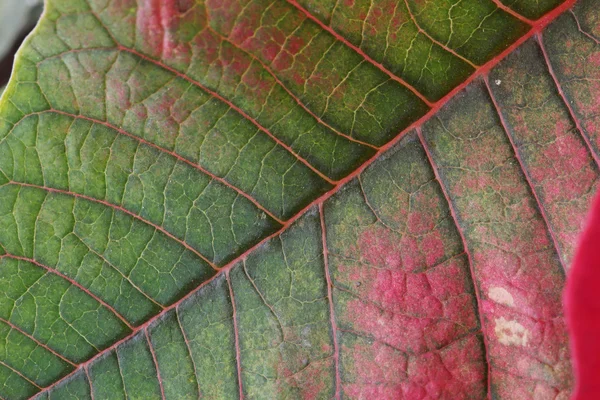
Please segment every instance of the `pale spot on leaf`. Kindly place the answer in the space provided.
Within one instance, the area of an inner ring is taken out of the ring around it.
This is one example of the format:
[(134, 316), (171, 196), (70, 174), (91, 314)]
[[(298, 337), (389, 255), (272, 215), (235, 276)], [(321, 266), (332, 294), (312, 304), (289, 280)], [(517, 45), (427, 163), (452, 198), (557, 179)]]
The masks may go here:
[(526, 346), (529, 338), (529, 331), (521, 324), (514, 320), (507, 320), (503, 317), (496, 319), (495, 333), (501, 343), (505, 345), (522, 346)]
[(503, 304), (509, 306), (514, 306), (514, 301), (513, 297), (506, 289), (499, 287), (492, 287), (488, 293), (490, 299), (500, 304)]

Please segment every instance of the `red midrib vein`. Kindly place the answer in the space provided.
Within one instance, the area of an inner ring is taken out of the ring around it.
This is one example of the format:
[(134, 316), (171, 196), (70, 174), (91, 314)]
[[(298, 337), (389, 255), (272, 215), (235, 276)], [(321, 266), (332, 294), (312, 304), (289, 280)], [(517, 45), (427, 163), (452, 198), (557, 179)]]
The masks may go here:
[[(441, 99), (437, 101), (430, 111), (402, 131), (393, 139), (380, 149), (372, 157), (343, 179), (337, 181), (332, 189), (319, 197), (285, 222), (279, 230), (264, 238), (228, 263), (223, 267), (211, 278), (205, 281), (174, 303), (169, 306), (137, 328), (128, 336), (113, 344), (110, 348), (106, 349), (89, 359), (85, 364), (90, 364), (107, 352), (113, 350), (133, 337), (142, 329), (155, 321), (195, 294), (203, 287), (231, 269), (240, 261), (270, 240), (284, 232), (297, 220), (316, 205), (320, 205), (336, 193), (347, 183), (355, 178), (380, 157), (399, 142), (405, 134), (418, 127), (435, 115), (445, 104), (474, 80), (488, 72), (509, 54), (531, 37), (542, 30), (559, 16), (570, 8), (577, 0), (568, 0), (535, 22), (531, 30), (498, 55), (480, 67), (472, 75)], [(46, 392), (77, 372), (76, 370), (44, 389)], [(488, 339), (483, 334), (484, 342)], [(489, 357), (486, 350), (489, 365)]]

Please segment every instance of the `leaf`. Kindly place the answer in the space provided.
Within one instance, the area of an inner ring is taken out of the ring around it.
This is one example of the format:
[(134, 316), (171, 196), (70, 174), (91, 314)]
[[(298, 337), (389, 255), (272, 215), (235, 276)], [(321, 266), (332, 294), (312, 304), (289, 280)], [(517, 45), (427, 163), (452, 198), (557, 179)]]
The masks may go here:
[(564, 279), (598, 177), (597, 98), (598, 13), (594, 0), (570, 1), (425, 1), (215, 1), (195, 2), (50, 0), (38, 26), (19, 51), (12, 79), (0, 102), (0, 358), (0, 397), (17, 400), (38, 394), (39, 398), (332, 398), (567, 398), (573, 385), (567, 335), (560, 303)]
[(595, 339), (600, 330), (597, 317), (598, 302), (596, 294), (597, 288), (600, 281), (598, 274), (599, 254), (598, 250), (599, 226), (599, 197), (596, 196), (584, 231), (581, 236), (580, 242), (565, 291), (565, 304), (567, 321), (571, 335), (574, 368), (577, 372), (577, 380), (572, 399), (578, 400), (593, 399), (599, 390), (597, 378), (599, 348)]

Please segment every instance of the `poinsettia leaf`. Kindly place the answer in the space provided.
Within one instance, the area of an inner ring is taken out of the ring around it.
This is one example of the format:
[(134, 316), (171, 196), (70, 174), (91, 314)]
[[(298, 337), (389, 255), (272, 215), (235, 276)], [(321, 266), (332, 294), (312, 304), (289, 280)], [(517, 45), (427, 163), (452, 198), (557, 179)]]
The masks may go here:
[(597, 57), (600, 52), (599, 15), (594, 2), (463, 0), (314, 1), (310, 0), (152, 1), (50, 0), (38, 25), (19, 52), (12, 77), (0, 102), (0, 335), (0, 397), (9, 399), (38, 398), (402, 398), (565, 398), (574, 386), (567, 335), (560, 296), (578, 236), (598, 180)]

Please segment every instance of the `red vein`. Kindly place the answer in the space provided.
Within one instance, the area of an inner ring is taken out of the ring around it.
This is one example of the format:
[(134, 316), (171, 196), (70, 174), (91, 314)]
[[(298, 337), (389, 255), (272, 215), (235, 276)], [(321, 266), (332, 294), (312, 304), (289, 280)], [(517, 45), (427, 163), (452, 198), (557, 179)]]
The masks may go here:
[[(121, 270), (108, 261), (103, 255), (88, 247), (88, 250), (99, 258), (105, 263), (116, 271), (121, 277), (127, 281), (145, 297), (160, 308), (164, 308), (164, 306), (155, 300), (146, 293), (133, 282), (132, 282), (130, 278), (124, 274)], [(83, 241), (79, 236), (75, 235), (81, 240)]]
[(73, 118), (86, 120), (93, 123), (102, 125), (114, 130), (123, 135), (131, 138), (141, 143), (154, 148), (177, 159), (177, 160), (187, 164), (204, 174), (217, 181), (246, 198), (250, 201), (258, 208), (280, 224), (284, 224), (281, 220), (275, 216), (255, 199), (251, 196), (224, 179), (212, 173), (201, 166), (183, 157), (177, 153), (162, 147), (156, 144), (126, 131), (109, 122), (100, 120), (80, 114), (74, 114), (60, 110), (54, 109), (48, 110), (31, 114), (37, 114), (52, 113), (61, 114)]
[(293, 93), (287, 87), (270, 68), (260, 59), (232, 42), (227, 38), (207, 25), (207, 29), (219, 36), (222, 40), (226, 41), (246, 54), (253, 60), (259, 63), (290, 96), (294, 101), (315, 119), (322, 125), (326, 127), (339, 136), (343, 137), (351, 141), (377, 150), (378, 147), (366, 142), (361, 141), (339, 131), (324, 121), (311, 110)]
[[(501, 113), (500, 108), (489, 84), (487, 75), (484, 79), (488, 94), (494, 106), (495, 110), (505, 134), (508, 138), (516, 158), (522, 171), (540, 212), (548, 231), (556, 251), (559, 256), (561, 253), (561, 251), (549, 220), (542, 202), (538, 195), (537, 191), (520, 153), (518, 148), (515, 143), (505, 118), (503, 114)], [(563, 261), (562, 257), (558, 256), (559, 260), (564, 270), (568, 271)]]
[(128, 48), (120, 43), (104, 23), (94, 10), (90, 12), (102, 26), (115, 44), (117, 48), (122, 51), (128, 52), (163, 69), (168, 71), (194, 85), (201, 89), (213, 97), (221, 101), (237, 112), (253, 124), (291, 154), (299, 161), (304, 164), (323, 179), (332, 184), (336, 183), (313, 166), (306, 160), (294, 151), (291, 147), (284, 143), (238, 106), (215, 91), (210, 89), (201, 83), (193, 79), (176, 69), (169, 66), (158, 60), (152, 58), (132, 48)]
[(43, 389), (39, 385), (27, 377), (22, 373), (14, 368), (7, 364), (2, 361), (0, 361), (0, 365), (4, 366), (5, 367), (13, 372), (18, 375), (32, 385), (39, 389)]
[(520, 20), (520, 21), (532, 26), (535, 25), (535, 22), (518, 13), (509, 7), (504, 4), (503, 4), (501, 0), (492, 0), (498, 8), (504, 11), (514, 17)]
[(171, 234), (163, 228), (120, 206), (108, 202), (104, 200), (97, 199), (89, 196), (64, 190), (28, 183), (10, 181), (9, 184), (19, 185), (29, 187), (45, 190), (51, 192), (63, 194), (98, 203), (129, 215), (154, 228), (180, 244), (206, 262), (215, 270), (219, 270), (220, 269), (204, 256), (185, 242)]
[(165, 396), (163, 384), (159, 369), (158, 363), (154, 349), (149, 335), (147, 327), (144, 331), (144, 333), (145, 337), (148, 344), (149, 350), (151, 354), (156, 370), (158, 383), (159, 383), (161, 394), (162, 399), (165, 399)]
[(588, 136), (583, 129), (579, 120), (576, 116), (571, 104), (568, 100), (558, 79), (555, 73), (544, 45), (542, 36), (539, 32), (536, 36), (537, 40), (545, 61), (548, 71), (552, 78), (556, 88), (562, 100), (569, 112), (572, 121), (575, 123), (576, 127), (587, 146), (597, 166), (600, 166), (600, 160), (593, 148)]
[[(204, 92), (228, 105), (232, 109), (249, 121), (261, 131), (267, 135), (279, 145), (291, 154), (299, 161), (310, 169), (316, 174), (324, 180), (332, 184), (336, 182), (320, 171), (297, 153), (289, 146), (283, 142), (266, 128), (260, 124), (257, 120), (249, 115), (243, 110), (232, 102), (215, 91), (210, 89), (202, 84), (176, 69), (165, 64), (163, 62), (150, 57), (132, 48), (126, 47), (119, 43), (102, 21), (93, 11), (92, 14), (104, 28), (107, 33), (112, 39), (117, 50), (126, 52), (132, 54), (165, 70), (168, 71), (182, 79), (203, 90)], [(86, 49), (79, 49), (80, 52)], [(72, 50), (66, 51), (71, 52)]]
[(175, 316), (180, 330), (181, 330), (188, 353), (192, 363), (194, 369), (194, 373), (197, 385), (198, 393), (198, 397), (200, 398), (202, 397), (201, 392), (200, 383), (198, 379), (197, 369), (195, 361), (192, 352), (190, 344), (183, 326), (179, 317), (179, 310), (177, 307), (175, 310)]
[(198, 87), (210, 95), (226, 104), (256, 126), (260, 130), (266, 134), (278, 144), (294, 156), (299, 161), (304, 164), (323, 179), (332, 184), (336, 183), (313, 166), (305, 159), (298, 154), (288, 145), (284, 143), (252, 117), (239, 107), (215, 91), (212, 90), (195, 80), (158, 60), (152, 58), (131, 48), (129, 48), (117, 43), (118, 49), (135, 55), (144, 60), (154, 64), (168, 71)]
[[(453, 221), (459, 233), (468, 262), (475, 295), (478, 307), (478, 318), (482, 331), (484, 331), (484, 319), (480, 308), (483, 303), (482, 300), (477, 283), (474, 267), (473, 258), (468, 247), (466, 238), (463, 231), (460, 226), (458, 217), (445, 186), (439, 174), (439, 172), (424, 138), (421, 129), (417, 128), (417, 133), (420, 143), (424, 150), (430, 165), (439, 184), (442, 192), (448, 205), (449, 211), (453, 219)], [(489, 346), (486, 335), (482, 334), (484, 344), (487, 368), (487, 398), (491, 399), (491, 366), (489, 350)]]
[(328, 260), (328, 251), (326, 235), (326, 230), (323, 207), (323, 203), (319, 203), (319, 208), (320, 220), (322, 235), (322, 241), (324, 261), (325, 276), (327, 284), (328, 298), (330, 313), (330, 321), (332, 329), (332, 333), (334, 348), (334, 363), (336, 374), (336, 385), (335, 398), (340, 400), (341, 380), (340, 374), (339, 353), (340, 355), (337, 333), (338, 328), (335, 319), (332, 292), (333, 285), (330, 274)]
[(133, 328), (127, 320), (111, 306), (94, 294), (89, 290), (71, 278), (56, 270), (28, 257), (18, 256), (11, 254), (7, 253), (3, 255), (0, 255), (0, 259), (5, 257), (9, 258), (28, 262), (46, 270), (51, 273), (55, 274), (79, 289), (98, 302), (103, 306), (109, 310), (117, 317), (131, 330), (133, 330)]
[(68, 359), (45, 344), (39, 341), (34, 337), (9, 321), (5, 319), (0, 317), (0, 321), (4, 323), (16, 331), (25, 336), (34, 342), (40, 347), (43, 348), (72, 366), (76, 367), (78, 365)]
[(118, 350), (115, 345), (115, 356), (117, 363), (117, 368), (119, 372), (120, 378), (122, 385), (124, 394), (126, 399), (129, 399), (129, 395), (128, 395), (124, 377), (121, 365), (121, 362)]
[(240, 400), (244, 399), (242, 380), (241, 356), (241, 352), (239, 342), (239, 329), (237, 325), (237, 313), (232, 285), (231, 286), (229, 271), (227, 271), (225, 275), (227, 282), (229, 290), (232, 307), (233, 312), (232, 317), (234, 332), (235, 342), (236, 360), (237, 372), (238, 376), (239, 396)]
[[(316, 205), (321, 204), (335, 194), (347, 183), (356, 177), (383, 154), (393, 147), (403, 138), (405, 134), (418, 127), (438, 112), (445, 104), (474, 80), (491, 70), (497, 64), (518, 47), (538, 32), (542, 30), (555, 19), (570, 8), (577, 0), (568, 0), (538, 20), (536, 22), (532, 29), (495, 57), (483, 65), (473, 74), (441, 99), (436, 102), (431, 110), (409, 126), (399, 132), (397, 136), (380, 149), (368, 160), (344, 178), (336, 182), (334, 187), (329, 191), (323, 194), (286, 221), (280, 229), (264, 238), (221, 268), (217, 274), (203, 282), (180, 299), (172, 304), (137, 328), (131, 334), (116, 342), (110, 347), (97, 354), (83, 364), (90, 364), (107, 352), (112, 350), (133, 337), (142, 329), (152, 323), (195, 294), (202, 288), (223, 274), (227, 274), (232, 267), (270, 240), (284, 232), (297, 220)], [(74, 373), (72, 373), (44, 389), (44, 392), (66, 379)], [(484, 344), (486, 340), (484, 335)]]
[(575, 21), (576, 24), (579, 32), (597, 44), (600, 44), (600, 40), (599, 40), (594, 36), (588, 32), (583, 29), (577, 16), (573, 11), (571, 8), (569, 11)]
[(409, 5), (408, 0), (404, 0), (405, 5), (408, 13), (415, 26), (417, 27), (418, 31), (428, 38), (428, 39), (456, 57), (467, 63), (472, 67), (477, 70), (478, 66), (468, 59), (459, 54), (455, 51), (442, 43), (438, 41), (430, 35), (427, 31), (423, 29), (417, 21), (416, 18), (412, 12)]
[(94, 396), (92, 384), (92, 381), (89, 374), (88, 366), (84, 366), (83, 369), (85, 375), (89, 386), (91, 400), (94, 400)]
[(388, 70), (383, 64), (376, 61), (368, 55), (361, 49), (350, 42), (330, 27), (326, 25), (304, 8), (295, 0), (285, 0), (304, 14), (308, 18), (335, 37), (335, 39), (341, 42), (345, 45), (353, 50), (368, 62), (376, 67), (381, 71), (387, 75), (393, 80), (399, 83), (407, 88), (423, 101), (427, 106), (431, 107), (435, 104), (431, 102), (422, 94), (418, 90), (408, 83)]

